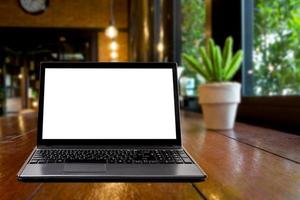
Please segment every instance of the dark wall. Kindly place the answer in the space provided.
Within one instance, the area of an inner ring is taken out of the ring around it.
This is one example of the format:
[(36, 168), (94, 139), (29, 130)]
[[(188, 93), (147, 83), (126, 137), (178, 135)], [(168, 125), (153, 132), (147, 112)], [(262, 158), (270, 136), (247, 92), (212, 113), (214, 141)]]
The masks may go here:
[(241, 29), (241, 22), (242, 18), (241, 11), (241, 0), (212, 0), (212, 36), (218, 44), (223, 46), (225, 40), (227, 36), (232, 36), (234, 39), (235, 45), (234, 43), (234, 48), (236, 49), (241, 48), (241, 36), (242, 38)]
[[(228, 36), (232, 36), (234, 40), (234, 50), (242, 48), (242, 15), (241, 6), (242, 0), (212, 0), (212, 20), (211, 24), (212, 30), (212, 37), (215, 41), (218, 44), (222, 47), (224, 44), (225, 40)], [(241, 72), (234, 77), (235, 80), (240, 81), (241, 79)]]

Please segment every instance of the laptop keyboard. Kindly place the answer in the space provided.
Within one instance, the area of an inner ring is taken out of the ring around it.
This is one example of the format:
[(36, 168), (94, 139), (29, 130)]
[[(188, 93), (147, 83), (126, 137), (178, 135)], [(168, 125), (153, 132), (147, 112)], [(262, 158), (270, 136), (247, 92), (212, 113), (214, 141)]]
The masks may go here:
[(75, 149), (48, 149), (46, 150), (37, 150), (34, 154), (29, 163), (32, 164), (58, 163), (99, 163), (122, 164), (176, 164), (192, 164), (193, 162), (183, 150), (156, 150), (126, 149)]

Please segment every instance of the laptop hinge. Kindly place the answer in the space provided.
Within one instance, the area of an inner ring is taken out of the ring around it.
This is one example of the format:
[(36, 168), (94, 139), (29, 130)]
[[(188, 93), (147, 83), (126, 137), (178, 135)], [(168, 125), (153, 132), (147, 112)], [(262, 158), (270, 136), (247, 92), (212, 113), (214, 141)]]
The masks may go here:
[(79, 149), (84, 148), (82, 149), (93, 148), (115, 148), (119, 149), (134, 148), (148, 149), (151, 148), (158, 148), (175, 149), (179, 149), (183, 147), (179, 145), (106, 145), (108, 146), (104, 145), (38, 145), (37, 147), (38, 149), (42, 149), (46, 148), (47, 149), (64, 148), (74, 148)]

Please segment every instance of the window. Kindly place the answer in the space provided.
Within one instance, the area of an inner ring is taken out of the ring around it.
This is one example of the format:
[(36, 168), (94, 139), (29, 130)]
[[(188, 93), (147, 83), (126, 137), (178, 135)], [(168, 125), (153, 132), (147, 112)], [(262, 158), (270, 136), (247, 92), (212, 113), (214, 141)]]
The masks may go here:
[(238, 118), (242, 120), (275, 128), (290, 132), (299, 133), (300, 129), (298, 116), (300, 115), (300, 92), (299, 88), (300, 84), (300, 50), (299, 46), (300, 42), (300, 25), (299, 21), (300, 17), (300, 0), (282, 0), (278, 1), (256, 0), (242, 0), (242, 18), (242, 45), (244, 52), (244, 62), (242, 70), (243, 95), (242, 102), (239, 108)]
[[(181, 43), (182, 41), (181, 50), (181, 55), (184, 53), (191, 55), (198, 55), (197, 49), (199, 45), (204, 43), (205, 37), (205, 0), (181, 0), (181, 12), (182, 16), (181, 25)], [(182, 73), (180, 73), (180, 92), (181, 96), (186, 97), (193, 97), (197, 96), (197, 86), (201, 81), (201, 77), (200, 77), (186, 67), (184, 60), (182, 60), (182, 67), (183, 65)]]
[[(275, 96), (300, 95), (300, 12), (300, 0), (282, 0), (278, 1), (258, 0), (254, 0), (253, 4), (254, 8), (253, 10), (252, 29), (253, 34), (252, 39), (252, 59), (252, 64), (245, 66), (248, 70), (244, 70), (245, 81), (244, 88), (245, 86), (244, 95), (249, 96)], [(251, 25), (248, 20), (245, 25), (247, 26)]]

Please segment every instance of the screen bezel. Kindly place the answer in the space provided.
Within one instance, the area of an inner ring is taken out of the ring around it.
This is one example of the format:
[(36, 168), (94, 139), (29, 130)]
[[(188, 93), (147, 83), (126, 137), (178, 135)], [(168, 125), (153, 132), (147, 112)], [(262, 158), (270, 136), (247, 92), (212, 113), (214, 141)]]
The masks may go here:
[[(96, 146), (101, 145), (109, 146), (118, 145), (177, 145), (175, 146), (181, 145), (181, 135), (178, 92), (177, 63), (158, 63), (152, 62), (146, 63), (136, 62), (132, 63), (128, 62), (42, 62), (40, 66), (40, 84), (39, 107), (38, 115), (37, 144), (40, 145), (85, 145), (83, 146), (90, 145)], [(133, 68), (164, 69), (172, 69), (173, 81), (173, 85), (175, 117), (176, 135), (176, 139), (42, 139), (43, 122), (44, 98), (45, 74), (45, 68), (67, 68), (72, 69), (103, 68), (116, 68), (114, 69), (122, 68), (135, 69)]]

